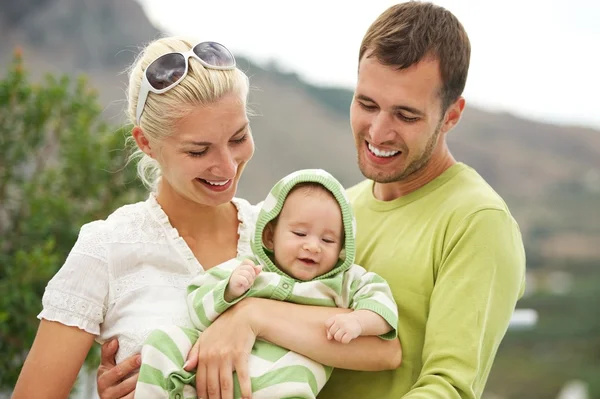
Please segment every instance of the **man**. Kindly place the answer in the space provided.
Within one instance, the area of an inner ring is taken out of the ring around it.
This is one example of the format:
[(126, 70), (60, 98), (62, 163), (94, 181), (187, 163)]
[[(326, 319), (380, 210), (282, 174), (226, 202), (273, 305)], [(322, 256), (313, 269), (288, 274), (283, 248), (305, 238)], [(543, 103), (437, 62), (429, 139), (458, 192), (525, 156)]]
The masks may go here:
[(388, 280), (399, 307), (399, 335), (403, 349), (402, 366), (396, 370), (374, 374), (336, 369), (319, 398), (338, 398), (349, 392), (359, 398), (477, 398), (481, 395), (499, 344), (506, 331), (517, 300), (523, 293), (525, 257), (519, 228), (502, 200), (473, 169), (454, 160), (447, 146), (446, 135), (459, 121), (466, 102), (461, 96), (467, 77), (470, 54), (469, 40), (460, 22), (449, 11), (429, 3), (410, 2), (396, 5), (388, 9), (371, 25), (360, 47), (358, 81), (351, 109), (351, 122), (357, 149), (359, 168), (368, 180), (350, 189), (349, 193), (357, 218), (357, 262)]
[[(237, 370), (239, 379), (247, 382), (247, 355), (256, 338), (264, 339), (337, 368), (318, 398), (406, 398), (480, 398), (498, 347), (506, 331), (514, 308), (524, 289), (525, 254), (519, 229), (503, 201), (473, 169), (454, 160), (447, 146), (446, 136), (459, 121), (466, 104), (462, 95), (468, 72), (471, 46), (462, 25), (449, 11), (429, 3), (409, 2), (392, 6), (376, 19), (365, 35), (359, 53), (358, 81), (350, 113), (360, 168), (367, 180), (348, 190), (357, 218), (357, 263), (387, 279), (399, 308), (399, 336), (402, 343), (402, 365), (393, 354), (387, 364), (376, 363), (386, 349), (379, 343), (360, 338), (345, 346), (327, 341), (322, 328), (323, 322), (336, 310), (296, 305), (269, 300), (243, 301), (222, 316), (202, 335), (189, 361), (192, 368), (198, 363), (204, 377), (197, 382), (200, 398), (232, 398), (231, 370)], [(125, 384), (110, 387), (135, 367), (126, 362), (120, 367), (113, 367), (110, 350), (103, 348), (103, 362), (99, 375), (101, 390), (126, 394)], [(345, 370), (341, 368), (378, 370), (391, 369), (387, 371), (363, 372)]]

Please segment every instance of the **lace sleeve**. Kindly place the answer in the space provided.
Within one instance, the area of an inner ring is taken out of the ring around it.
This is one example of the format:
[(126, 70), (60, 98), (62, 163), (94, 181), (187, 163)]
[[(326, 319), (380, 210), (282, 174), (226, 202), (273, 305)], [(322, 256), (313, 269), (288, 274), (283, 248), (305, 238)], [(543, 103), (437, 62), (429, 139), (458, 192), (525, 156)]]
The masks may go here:
[(80, 231), (79, 236), (75, 244), (62, 267), (48, 283), (42, 301), (43, 309), (37, 318), (60, 322), (65, 325), (77, 327), (95, 335), (100, 334), (100, 325), (104, 319), (109, 282), (108, 278), (107, 255), (107, 232), (103, 221), (96, 221), (83, 226)]

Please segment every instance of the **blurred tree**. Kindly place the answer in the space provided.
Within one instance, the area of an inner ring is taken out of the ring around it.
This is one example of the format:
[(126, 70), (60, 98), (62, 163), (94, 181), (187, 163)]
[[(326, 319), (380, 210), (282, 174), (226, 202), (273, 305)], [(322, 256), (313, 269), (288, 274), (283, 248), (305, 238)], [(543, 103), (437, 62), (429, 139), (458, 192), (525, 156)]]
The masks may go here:
[(110, 128), (101, 119), (101, 111), (95, 92), (88, 87), (84, 78), (47, 76), (41, 85), (33, 85), (24, 69), (20, 52), (16, 50), (14, 59), (0, 85), (0, 390), (12, 388), (34, 337), (38, 323), (36, 316), (41, 309), (41, 299), (46, 283), (60, 267), (75, 241), (81, 225), (94, 219), (103, 218), (120, 205), (141, 199), (143, 195), (140, 185), (135, 178), (135, 167), (126, 163), (125, 136), (131, 130), (127, 127), (116, 130)]

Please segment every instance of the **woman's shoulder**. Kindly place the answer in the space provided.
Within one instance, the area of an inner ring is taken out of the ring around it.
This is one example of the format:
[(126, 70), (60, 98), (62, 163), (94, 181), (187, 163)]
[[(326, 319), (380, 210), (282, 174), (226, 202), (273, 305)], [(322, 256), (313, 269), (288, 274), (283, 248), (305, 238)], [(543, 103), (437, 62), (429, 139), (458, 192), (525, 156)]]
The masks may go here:
[(255, 226), (257, 217), (260, 210), (260, 205), (253, 205), (245, 199), (234, 197), (233, 202), (238, 210), (238, 215), (240, 222)]
[(238, 218), (240, 223), (238, 231), (239, 238), (238, 245), (238, 256), (248, 256), (252, 254), (251, 247), (251, 239), (254, 232), (259, 211), (260, 211), (260, 206), (250, 204), (247, 200), (237, 197), (232, 200), (238, 211)]
[(156, 219), (152, 217), (151, 209), (152, 205), (150, 199), (146, 200), (124, 205), (118, 208), (110, 214), (104, 219), (100, 219), (89, 222), (83, 225), (79, 233), (79, 239), (86, 238), (95, 237), (97, 241), (106, 243), (113, 242), (121, 242), (142, 235), (155, 235), (160, 225)]

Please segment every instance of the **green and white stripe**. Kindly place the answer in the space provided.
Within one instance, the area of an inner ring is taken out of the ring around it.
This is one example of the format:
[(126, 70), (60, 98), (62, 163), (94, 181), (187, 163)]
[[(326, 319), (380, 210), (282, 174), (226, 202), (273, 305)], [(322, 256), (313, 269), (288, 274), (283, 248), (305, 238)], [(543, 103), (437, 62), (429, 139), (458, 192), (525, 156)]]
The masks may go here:
[[(255, 257), (252, 261), (263, 264), (263, 269), (252, 286), (243, 296), (227, 303), (223, 297), (231, 273), (240, 263), (242, 259), (234, 259), (213, 268), (193, 279), (188, 289), (188, 305), (192, 322), (199, 331), (205, 330), (220, 314), (245, 297), (267, 298), (300, 304), (370, 310), (380, 315), (392, 326), (397, 326), (398, 320), (397, 308), (389, 286), (382, 278), (353, 263), (355, 254), (354, 239), (356, 226), (348, 200), (340, 183), (324, 170), (303, 170), (289, 175), (276, 184), (267, 197), (259, 214), (252, 246)], [(263, 247), (261, 239), (264, 226), (279, 214), (287, 195), (293, 186), (305, 182), (319, 182), (333, 193), (342, 210), (345, 233), (344, 252), (335, 268), (330, 272), (311, 281), (301, 281), (289, 276), (275, 266), (268, 251)], [(330, 376), (332, 369), (296, 353), (269, 343), (257, 341), (250, 356), (249, 365), (254, 398), (315, 398)], [(137, 390), (148, 395), (138, 397), (165, 397), (187, 399), (191, 391), (186, 383), (193, 384), (189, 373), (182, 370), (183, 361), (199, 333), (184, 329), (171, 331), (159, 331), (150, 336), (142, 351), (142, 365)], [(397, 333), (395, 328), (380, 338), (387, 339), (396, 339)], [(150, 396), (151, 392), (163, 390), (162, 396)], [(236, 379), (236, 398), (240, 397), (238, 384)]]

